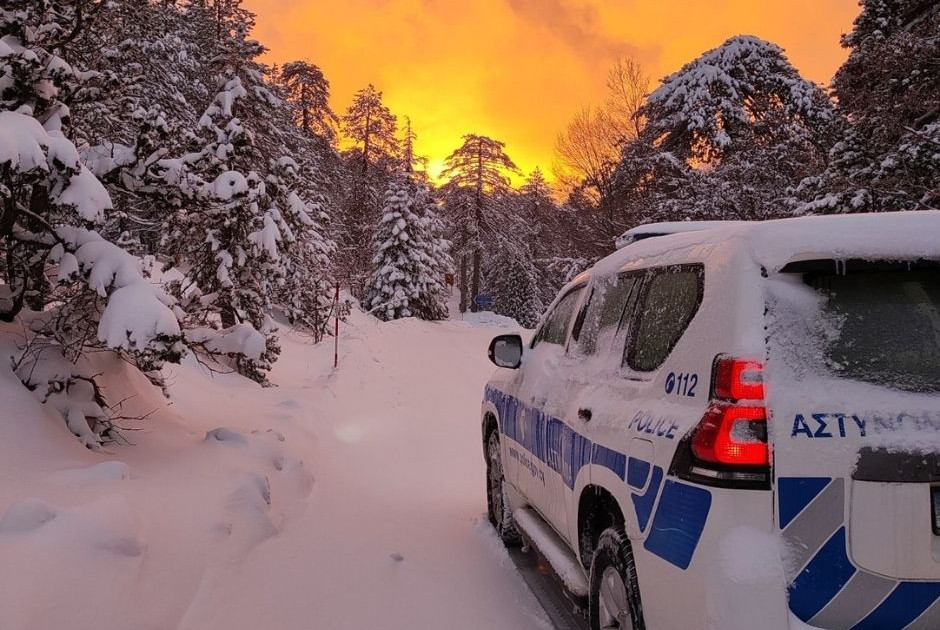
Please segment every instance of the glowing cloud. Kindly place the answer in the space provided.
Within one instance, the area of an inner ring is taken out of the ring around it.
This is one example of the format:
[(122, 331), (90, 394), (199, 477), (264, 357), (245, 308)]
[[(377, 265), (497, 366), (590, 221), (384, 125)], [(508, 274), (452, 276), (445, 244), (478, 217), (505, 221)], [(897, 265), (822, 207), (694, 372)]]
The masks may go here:
[(489, 135), (506, 143), (508, 153), (526, 173), (538, 166), (549, 172), (555, 138), (581, 106), (603, 101), (606, 72), (617, 56), (632, 56), (657, 80), (733, 35), (747, 32), (783, 45), (793, 63), (812, 80), (827, 84), (846, 53), (839, 45), (839, 34), (849, 30), (858, 11), (857, 0), (787, 0), (759, 2), (752, 0), (477, 0), (462, 2), (455, 0), (246, 0), (246, 6), (259, 14), (256, 36), (271, 49), (267, 61), (276, 62), (305, 58), (320, 66), (330, 81), (335, 109), (342, 114), (356, 90), (371, 82), (384, 92), (386, 103), (398, 117), (410, 116), (418, 137), (417, 150), (431, 159), (432, 175), (467, 132)]

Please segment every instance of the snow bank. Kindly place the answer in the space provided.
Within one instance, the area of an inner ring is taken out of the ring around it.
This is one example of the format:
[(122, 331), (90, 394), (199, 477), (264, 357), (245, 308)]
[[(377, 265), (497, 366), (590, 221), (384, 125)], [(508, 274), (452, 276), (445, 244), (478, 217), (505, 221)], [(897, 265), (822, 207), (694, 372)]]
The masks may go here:
[[(16, 379), (0, 375), (0, 395), (6, 403), (0, 411), (0, 428), (6, 436), (0, 448), (0, 613), (4, 630), (32, 630), (67, 627), (79, 630), (119, 630), (132, 627), (185, 628), (188, 608), (199, 596), (208, 575), (226, 575), (264, 542), (280, 535), (303, 510), (312, 487), (312, 477), (302, 459), (293, 455), (291, 440), (264, 428), (229, 427), (214, 434), (229, 436), (224, 442), (206, 438), (207, 427), (199, 433), (199, 416), (184, 422), (164, 403), (158, 407), (159, 392), (135, 382), (144, 400), (132, 400), (128, 413), (152, 412), (148, 419), (126, 420), (132, 445), (112, 445), (109, 452), (92, 453), (73, 440)], [(130, 384), (105, 378), (104, 390), (114, 392)], [(199, 376), (184, 385), (205, 393), (206, 380)], [(97, 365), (108, 368), (107, 376), (121, 373), (114, 365)], [(247, 426), (261, 415), (248, 413)], [(202, 404), (211, 406), (211, 394)]]

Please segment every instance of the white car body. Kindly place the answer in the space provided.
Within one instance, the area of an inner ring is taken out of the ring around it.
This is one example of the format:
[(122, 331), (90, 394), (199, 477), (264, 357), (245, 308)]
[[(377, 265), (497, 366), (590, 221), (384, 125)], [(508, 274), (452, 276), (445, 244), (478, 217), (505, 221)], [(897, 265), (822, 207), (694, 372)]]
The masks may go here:
[[(568, 284), (552, 304), (517, 370), (499, 369), (487, 386), (482, 408), (484, 433), (496, 423), (510, 505), (535, 509), (589, 569), (584, 549), (588, 517), (598, 495), (614, 497), (633, 549), (647, 630), (793, 630), (810, 626), (833, 630), (935, 630), (940, 627), (940, 535), (932, 530), (932, 486), (940, 483), (940, 470), (929, 468), (940, 459), (940, 391), (917, 393), (830, 374), (816, 366), (821, 306), (799, 269), (842, 261), (940, 261), (940, 212), (932, 212), (802, 218), (721, 226), (643, 240), (626, 245)], [(766, 409), (770, 465), (716, 472), (690, 455), (690, 443), (711, 407), (721, 405)], [(712, 391), (717, 356), (762, 362), (765, 399), (719, 404)], [(684, 322), (667, 308), (651, 319), (661, 330), (646, 326), (649, 293), (675, 296), (676, 312), (685, 313), (694, 277), (700, 278), (699, 304), (672, 349), (658, 347), (658, 335)], [(626, 312), (614, 329), (591, 319), (602, 312), (588, 302), (629, 287)], [(544, 341), (555, 312), (572, 304), (561, 344)], [(936, 313), (923, 313), (924, 326), (940, 328)], [(658, 281), (659, 274), (682, 274)]]

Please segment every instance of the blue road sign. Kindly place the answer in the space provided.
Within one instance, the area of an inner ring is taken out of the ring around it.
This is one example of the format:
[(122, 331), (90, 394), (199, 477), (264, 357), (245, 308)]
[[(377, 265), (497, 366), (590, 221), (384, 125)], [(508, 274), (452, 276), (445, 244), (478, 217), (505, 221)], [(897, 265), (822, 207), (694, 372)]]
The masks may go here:
[(494, 301), (492, 296), (486, 295), (476, 295), (473, 299), (474, 304), (481, 308), (488, 308), (492, 307)]

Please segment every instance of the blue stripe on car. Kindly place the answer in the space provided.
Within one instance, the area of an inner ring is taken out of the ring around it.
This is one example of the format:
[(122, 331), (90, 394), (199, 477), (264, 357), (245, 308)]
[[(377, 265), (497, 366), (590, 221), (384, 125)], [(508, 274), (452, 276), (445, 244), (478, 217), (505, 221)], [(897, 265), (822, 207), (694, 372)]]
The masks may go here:
[[(631, 496), (637, 516), (640, 530), (645, 532), (647, 526), (664, 476), (663, 469), (657, 465), (653, 470), (652, 478), (646, 492), (642, 495), (632, 493)], [(634, 458), (630, 458), (631, 463), (638, 460)]]
[(828, 485), (831, 479), (827, 477), (781, 477), (777, 482), (780, 530), (785, 529), (788, 524)]
[(704, 529), (712, 499), (711, 493), (703, 488), (668, 480), (664, 489), (652, 523), (650, 533), (643, 546), (649, 551), (684, 570), (689, 566)]
[(573, 489), (581, 469), (590, 463), (609, 469), (620, 479), (626, 481), (629, 473), (629, 484), (639, 490), (646, 484), (652, 468), (652, 477), (646, 492), (641, 495), (633, 493), (632, 498), (640, 527), (644, 532), (652, 515), (653, 522), (646, 547), (649, 551), (683, 570), (687, 569), (703, 532), (711, 504), (711, 493), (706, 489), (672, 480), (667, 480), (654, 515), (653, 511), (664, 475), (663, 469), (632, 457), (628, 459), (624, 454), (601, 445), (595, 444), (560, 420), (522, 403), (519, 399), (488, 386), (485, 391), (485, 398), (495, 406), (500, 416), (499, 424), (504, 435), (519, 444), (537, 459), (559, 474), (567, 487)]
[(790, 608), (801, 620), (808, 621), (837, 595), (857, 570), (847, 557), (845, 527), (841, 527), (822, 547), (789, 587), (790, 601)]
[(902, 630), (918, 617), (940, 597), (940, 583), (932, 582), (902, 582), (894, 590), (882, 603), (863, 620), (854, 626), (851, 630)]
[[(789, 586), (789, 606), (793, 613), (803, 621), (809, 622), (835, 600), (852, 595), (843, 589), (855, 575), (867, 574), (878, 580), (887, 580), (855, 565), (849, 557), (847, 547), (847, 531), (843, 511), (842, 524), (819, 548)], [(849, 630), (903, 630), (920, 617), (940, 599), (940, 582), (895, 580), (895, 585), (885, 599), (879, 602), (850, 602), (858, 606), (874, 606), (869, 612)], [(828, 478), (781, 477), (777, 479), (779, 520), (782, 530), (788, 525), (810, 517), (811, 513), (805, 510), (815, 499), (826, 500), (822, 492), (832, 480)]]

